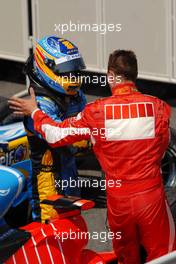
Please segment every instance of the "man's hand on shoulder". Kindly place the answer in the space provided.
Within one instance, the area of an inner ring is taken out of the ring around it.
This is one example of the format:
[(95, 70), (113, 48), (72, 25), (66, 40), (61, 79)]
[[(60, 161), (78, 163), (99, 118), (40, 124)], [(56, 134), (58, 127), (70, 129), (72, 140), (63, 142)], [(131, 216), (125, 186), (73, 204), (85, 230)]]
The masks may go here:
[(12, 109), (13, 110), (15, 114), (20, 115), (24, 115), (29, 116), (38, 108), (37, 105), (37, 104), (34, 91), (33, 88), (30, 88), (30, 98), (28, 99), (24, 99), (15, 97), (11, 97), (9, 101), (8, 99), (10, 109)]

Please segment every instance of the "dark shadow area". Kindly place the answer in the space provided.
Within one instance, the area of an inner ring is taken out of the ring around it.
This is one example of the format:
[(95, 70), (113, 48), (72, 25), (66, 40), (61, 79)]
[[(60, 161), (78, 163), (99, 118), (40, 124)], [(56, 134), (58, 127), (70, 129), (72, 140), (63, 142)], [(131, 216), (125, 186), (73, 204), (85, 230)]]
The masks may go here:
[[(99, 73), (91, 72), (85, 72), (82, 74), (84, 78), (82, 78), (83, 81), (82, 88), (85, 93), (89, 95), (99, 96), (103, 97), (112, 95), (111, 94), (110, 89), (107, 83), (106, 76), (107, 75)], [(176, 98), (176, 84), (171, 83), (167, 83), (155, 81), (146, 80), (142, 79), (138, 79), (137, 82), (137, 86), (142, 93), (150, 94), (151, 95), (156, 96), (162, 99), (172, 99)], [(18, 83), (23, 84), (25, 84), (26, 80), (25, 76), (23, 72), (24, 63), (20, 62), (17, 62), (9, 60), (0, 59), (0, 80), (5, 81)]]
[(25, 84), (26, 80), (26, 78), (25, 76), (22, 72), (24, 65), (25, 64), (21, 62), (17, 62), (9, 60), (0, 59), (0, 80), (3, 81), (12, 82), (21, 84)]
[[(143, 93), (158, 97), (161, 99), (168, 99), (172, 98), (172, 99), (176, 98), (176, 84), (171, 83), (167, 83), (155, 81), (146, 80), (142, 79), (138, 79), (137, 82), (137, 86), (139, 90)], [(86, 81), (86, 76), (90, 76), (91, 81), (90, 83), (84, 82), (83, 83), (82, 87), (85, 93), (89, 95), (102, 96), (100, 97), (110, 96), (111, 94), (110, 89), (107, 83), (104, 85), (105, 76), (107, 75), (103, 74), (87, 72), (84, 72), (85, 79)], [(98, 79), (100, 81), (96, 83)], [(100, 83), (101, 79), (102, 83)]]

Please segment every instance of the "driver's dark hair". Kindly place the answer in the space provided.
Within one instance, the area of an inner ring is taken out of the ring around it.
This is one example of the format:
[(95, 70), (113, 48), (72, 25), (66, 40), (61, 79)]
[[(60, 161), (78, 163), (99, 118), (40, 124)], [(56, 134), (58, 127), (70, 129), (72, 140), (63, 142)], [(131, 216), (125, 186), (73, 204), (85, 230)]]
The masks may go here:
[(108, 64), (108, 73), (110, 70), (112, 71), (118, 76), (122, 76), (124, 79), (135, 82), (138, 74), (138, 69), (137, 60), (136, 56), (134, 52), (129, 50), (115, 50), (114, 52), (110, 54)]

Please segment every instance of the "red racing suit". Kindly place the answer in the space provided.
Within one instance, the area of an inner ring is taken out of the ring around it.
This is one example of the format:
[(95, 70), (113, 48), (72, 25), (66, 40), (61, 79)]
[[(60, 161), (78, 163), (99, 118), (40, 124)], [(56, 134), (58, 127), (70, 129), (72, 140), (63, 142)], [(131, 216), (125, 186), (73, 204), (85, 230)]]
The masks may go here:
[(174, 250), (175, 248), (175, 228), (169, 207), (165, 197), (160, 166), (162, 158), (168, 146), (169, 138), (169, 127), (170, 107), (164, 102), (158, 98), (140, 93), (132, 82), (126, 82), (117, 86), (112, 89), (112, 96), (98, 100), (87, 105), (84, 110), (75, 117), (69, 118), (58, 124), (46, 115), (41, 110), (35, 110), (32, 114), (35, 129), (42, 135), (52, 147), (57, 147), (72, 143), (82, 139), (91, 139), (94, 151), (106, 175), (107, 203), (109, 225), (113, 233), (121, 232), (121, 239), (117, 239), (114, 234), (113, 245), (114, 249), (119, 261), (124, 264), (136, 264), (141, 263), (139, 245), (142, 244), (147, 252), (147, 261), (149, 261)]

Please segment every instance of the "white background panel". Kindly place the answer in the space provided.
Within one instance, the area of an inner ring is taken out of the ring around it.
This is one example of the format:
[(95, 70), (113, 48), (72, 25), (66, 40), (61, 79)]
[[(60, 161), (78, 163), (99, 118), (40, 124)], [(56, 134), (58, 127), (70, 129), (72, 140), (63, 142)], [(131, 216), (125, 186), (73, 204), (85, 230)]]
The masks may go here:
[(0, 30), (1, 34), (0, 45), (0, 58), (10, 59), (18, 61), (25, 61), (27, 58), (29, 53), (28, 44), (28, 20), (27, 5), (27, 1), (25, 0), (1, 0), (0, 17)]
[(84, 58), (87, 68), (92, 69), (96, 69), (101, 70), (102, 64), (100, 56), (100, 52), (102, 52), (101, 44), (99, 40), (99, 35), (94, 32), (82, 32), (78, 31), (72, 32), (68, 31), (62, 35), (61, 32), (57, 31), (55, 33), (55, 24), (69, 24), (71, 20), (71, 22), (77, 24), (87, 24), (99, 23), (101, 11), (100, 6), (100, 0), (91, 0), (87, 1), (83, 0), (70, 1), (70, 0), (65, 1), (53, 0), (52, 1), (46, 0), (32, 0), (34, 16), (34, 38), (38, 39), (45, 35), (55, 34), (59, 36), (67, 38), (78, 46)]
[(109, 53), (116, 49), (131, 49), (135, 51), (137, 55), (139, 63), (139, 70), (140, 74), (145, 76), (162, 77), (171, 77), (171, 34), (170, 36), (171, 27), (170, 0), (135, 0), (131, 1), (127, 0), (104, 0), (104, 23), (122, 23), (122, 31), (119, 33), (114, 33), (110, 32), (105, 36), (104, 49), (104, 68), (106, 68)]
[(172, 0), (172, 6), (173, 14), (172, 12), (173, 18), (173, 77), (175, 80), (176, 83), (176, 1), (174, 0)]

